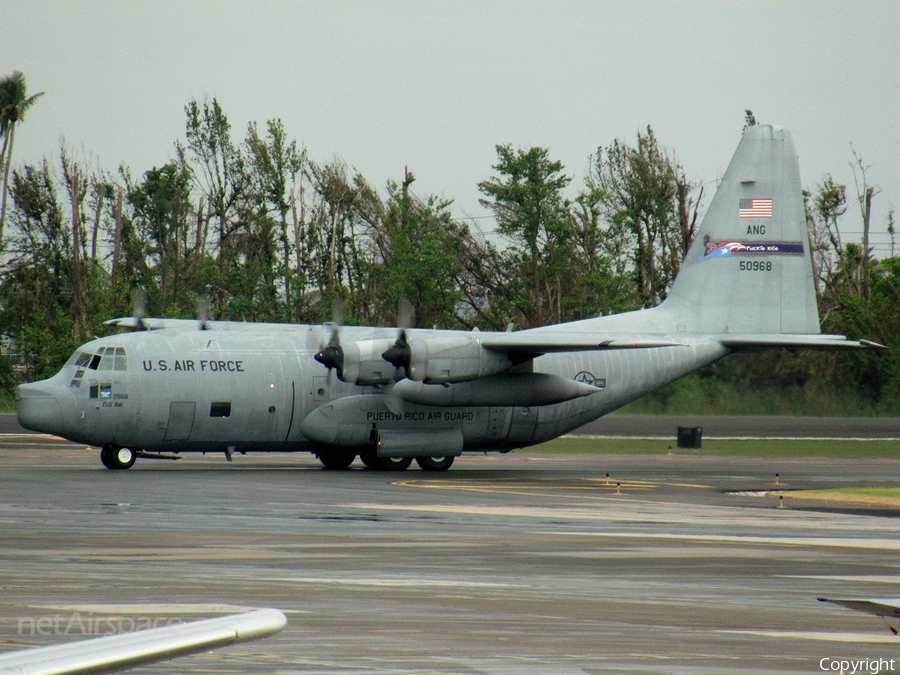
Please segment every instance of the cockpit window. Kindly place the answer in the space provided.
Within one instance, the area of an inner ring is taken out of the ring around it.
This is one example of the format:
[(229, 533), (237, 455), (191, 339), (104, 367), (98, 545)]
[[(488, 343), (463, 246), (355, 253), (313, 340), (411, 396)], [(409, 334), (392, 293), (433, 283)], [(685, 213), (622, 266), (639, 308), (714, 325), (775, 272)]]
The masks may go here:
[(84, 373), (85, 372), (83, 368), (76, 369), (75, 375), (71, 381), (69, 387), (79, 388), (80, 387)]
[(128, 370), (128, 356), (126, 355), (124, 347), (101, 347), (96, 354), (86, 354), (87, 360), (87, 367), (93, 370)]
[(115, 347), (114, 370), (119, 371), (123, 371), (127, 370), (127, 359), (124, 347)]
[(106, 370), (127, 371), (127, 357), (125, 347), (104, 346), (98, 349), (98, 351), (94, 354), (83, 352), (77, 352), (70, 360), (69, 364), (73, 364), (77, 367), (81, 368), (86, 367), (92, 370)]

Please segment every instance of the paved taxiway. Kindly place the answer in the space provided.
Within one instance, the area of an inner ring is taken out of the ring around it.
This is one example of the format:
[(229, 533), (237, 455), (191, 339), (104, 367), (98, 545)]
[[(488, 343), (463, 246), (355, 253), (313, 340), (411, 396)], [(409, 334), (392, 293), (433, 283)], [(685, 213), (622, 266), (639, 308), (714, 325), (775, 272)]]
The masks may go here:
[(43, 618), (70, 630), (69, 640), (103, 620), (209, 616), (228, 608), (272, 606), (288, 613), (288, 627), (274, 638), (138, 670), (142, 673), (446, 673), (503, 675), (549, 673), (816, 673), (822, 658), (900, 658), (900, 643), (878, 619), (816, 602), (816, 596), (900, 596), (900, 519), (878, 511), (832, 512), (799, 502), (780, 510), (773, 498), (732, 495), (771, 488), (776, 471), (783, 486), (798, 488), (899, 481), (900, 460), (773, 460), (680, 456), (530, 456), (523, 454), (464, 457), (446, 474), (406, 473), (328, 472), (307, 455), (191, 458), (175, 462), (140, 460), (132, 471), (103, 470), (96, 450), (36, 436), (1, 436), (0, 449), (0, 650), (59, 641), (67, 636), (29, 634), (29, 620)]
[(712, 417), (690, 416), (609, 415), (586, 425), (575, 431), (573, 435), (589, 435), (623, 437), (648, 437), (675, 438), (679, 427), (701, 427), (705, 438), (833, 438), (900, 439), (900, 418), (833, 417), (737, 416), (716, 416)]

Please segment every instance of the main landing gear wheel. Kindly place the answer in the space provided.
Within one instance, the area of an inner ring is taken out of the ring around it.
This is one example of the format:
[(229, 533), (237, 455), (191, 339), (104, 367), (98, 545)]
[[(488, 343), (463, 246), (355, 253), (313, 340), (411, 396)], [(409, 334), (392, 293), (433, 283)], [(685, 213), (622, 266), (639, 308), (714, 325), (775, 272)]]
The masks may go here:
[(412, 458), (408, 457), (402, 458), (397, 458), (383, 457), (378, 459), (379, 468), (386, 471), (404, 471), (412, 464)]
[(377, 457), (373, 454), (361, 455), (362, 462), (369, 468), (374, 470), (389, 471), (404, 471), (412, 464), (412, 458), (408, 457), (402, 458)]
[(361, 462), (368, 468), (375, 470), (379, 469), (379, 460), (374, 453), (364, 453), (360, 455)]
[(416, 462), (423, 471), (438, 472), (445, 471), (451, 467), (454, 461), (454, 456), (448, 456), (446, 457), (417, 457)]
[(356, 457), (356, 455), (352, 453), (330, 453), (318, 455), (320, 461), (326, 469), (333, 470), (344, 470), (350, 467)]
[(106, 468), (116, 470), (123, 470), (131, 468), (135, 463), (137, 455), (133, 449), (129, 448), (107, 445), (101, 449), (101, 461)]

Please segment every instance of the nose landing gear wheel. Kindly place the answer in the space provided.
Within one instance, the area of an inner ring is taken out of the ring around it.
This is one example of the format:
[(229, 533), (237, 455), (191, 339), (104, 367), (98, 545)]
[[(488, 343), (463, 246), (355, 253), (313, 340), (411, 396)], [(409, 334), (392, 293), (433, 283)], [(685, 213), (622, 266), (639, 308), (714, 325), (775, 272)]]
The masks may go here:
[(123, 470), (131, 468), (136, 461), (137, 455), (131, 448), (120, 447), (111, 445), (105, 445), (101, 450), (101, 461), (106, 468), (116, 470)]
[(438, 472), (445, 471), (451, 467), (454, 461), (454, 456), (449, 456), (447, 457), (417, 457), (416, 462), (423, 471)]

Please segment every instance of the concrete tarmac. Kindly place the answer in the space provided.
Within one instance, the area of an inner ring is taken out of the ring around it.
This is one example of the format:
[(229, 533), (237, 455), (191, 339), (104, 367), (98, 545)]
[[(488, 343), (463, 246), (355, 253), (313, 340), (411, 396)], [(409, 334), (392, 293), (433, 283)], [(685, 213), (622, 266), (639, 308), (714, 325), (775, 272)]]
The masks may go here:
[(134, 670), (138, 673), (364, 673), (492, 675), (554, 673), (818, 673), (837, 659), (892, 659), (900, 672), (900, 642), (879, 619), (815, 601), (817, 597), (900, 597), (900, 522), (891, 511), (821, 507), (792, 500), (782, 509), (775, 498), (761, 496), (779, 472), (781, 488), (899, 483), (900, 460), (801, 460), (673, 456), (527, 455), (463, 456), (446, 474), (371, 472), (356, 463), (350, 471), (330, 472), (308, 455), (251, 455), (226, 463), (222, 457), (189, 457), (176, 462), (141, 460), (129, 471), (103, 470), (96, 450), (41, 436), (0, 436), (0, 650), (59, 642), (162, 620), (198, 618), (251, 607), (277, 607), (288, 614), (288, 627), (274, 638)]
[(645, 437), (676, 438), (678, 427), (701, 427), (704, 438), (879, 438), (900, 439), (900, 418), (834, 417), (736, 416), (716, 416), (710, 417), (692, 416), (614, 415), (608, 415), (588, 424), (575, 431), (572, 435), (589, 435), (623, 437)]
[[(706, 438), (881, 438), (900, 439), (900, 418), (834, 417), (688, 416), (622, 415), (607, 415), (574, 431), (572, 435), (588, 435), (626, 437), (676, 438), (678, 427), (701, 427)], [(0, 433), (23, 433), (27, 431), (18, 424), (15, 414), (0, 414)]]

